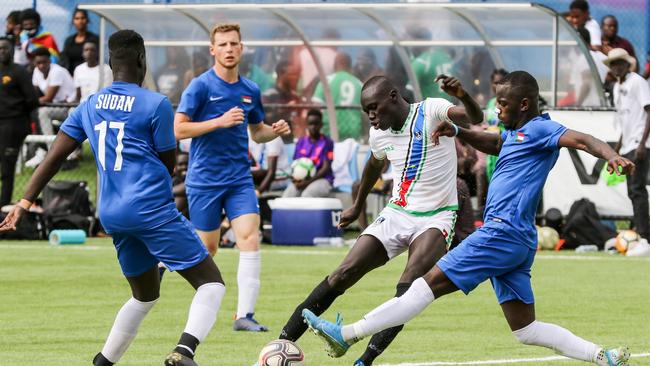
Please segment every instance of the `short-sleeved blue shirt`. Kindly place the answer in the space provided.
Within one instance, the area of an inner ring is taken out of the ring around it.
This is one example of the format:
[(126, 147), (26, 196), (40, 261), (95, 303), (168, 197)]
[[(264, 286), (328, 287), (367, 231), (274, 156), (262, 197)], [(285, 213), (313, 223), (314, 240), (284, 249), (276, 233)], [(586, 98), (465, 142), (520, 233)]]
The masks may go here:
[(186, 114), (193, 121), (200, 122), (219, 117), (234, 107), (241, 107), (245, 113), (245, 119), (244, 123), (230, 128), (218, 129), (192, 139), (190, 150), (188, 171), (185, 183), (190, 188), (207, 190), (226, 186), (251, 179), (250, 166), (250, 160), (248, 154), (248, 135), (247, 128), (249, 123), (256, 124), (263, 122), (264, 116), (259, 87), (252, 81), (244, 77), (240, 76), (238, 81), (231, 84), (226, 82), (217, 75), (212, 68), (192, 80), (182, 95), (177, 111)]
[(103, 226), (109, 232), (124, 232), (155, 228), (172, 220), (180, 214), (176, 208), (173, 200), (171, 176), (157, 153), (177, 148), (173, 128), (173, 110), (170, 102), (165, 96), (144, 89), (134, 84), (122, 82), (114, 82), (111, 86), (104, 88), (81, 103), (62, 125), (61, 130), (69, 136), (79, 142), (89, 140), (98, 167), (100, 184), (99, 215)]
[(543, 187), (550, 171), (556, 162), (559, 154), (558, 141), (567, 129), (559, 123), (551, 120), (546, 113), (531, 120), (518, 130), (505, 130), (501, 136), (503, 142), (492, 180), (489, 187), (484, 220), (487, 227), (499, 227), (516, 238), (520, 242), (532, 248), (537, 248), (537, 236), (534, 224), (535, 214), (540, 200)]

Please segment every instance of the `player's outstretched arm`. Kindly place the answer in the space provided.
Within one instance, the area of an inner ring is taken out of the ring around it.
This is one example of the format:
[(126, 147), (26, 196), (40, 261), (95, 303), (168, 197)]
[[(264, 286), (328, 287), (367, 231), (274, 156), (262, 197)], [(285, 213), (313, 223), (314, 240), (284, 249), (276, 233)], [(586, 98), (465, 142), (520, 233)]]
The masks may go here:
[(200, 136), (220, 128), (229, 128), (243, 123), (245, 119), (244, 112), (240, 107), (234, 107), (221, 116), (204, 121), (192, 121), (190, 117), (184, 113), (177, 112), (174, 117), (174, 133), (177, 140), (178, 140)]
[(481, 131), (475, 131), (454, 125), (454, 124), (447, 122), (441, 122), (436, 128), (432, 134), (432, 137), (434, 145), (438, 145), (440, 136), (453, 137), (457, 137), (468, 143), (473, 147), (482, 152), (492, 155), (498, 155), (501, 149), (502, 144), (501, 135), (499, 134), (489, 133)]
[(596, 157), (606, 160), (608, 165), (608, 171), (611, 173), (616, 172), (617, 175), (626, 174), (630, 175), (634, 173), (635, 165), (629, 160), (621, 156), (606, 143), (590, 135), (568, 129), (560, 138), (558, 144), (561, 147), (572, 148), (582, 150)]
[(345, 210), (341, 215), (339, 227), (346, 227), (358, 218), (368, 195), (375, 184), (381, 176), (384, 165), (384, 161), (376, 158), (372, 153), (363, 171), (358, 192), (352, 207)]
[(454, 123), (466, 126), (469, 124), (478, 124), (483, 122), (484, 116), (482, 109), (478, 104), (463, 88), (460, 82), (457, 78), (444, 75), (440, 75), (436, 77), (435, 82), (441, 82), (441, 89), (449, 95), (457, 98), (462, 102), (463, 107), (456, 106), (452, 107), (448, 110), (448, 116)]
[(49, 181), (59, 170), (61, 166), (66, 159), (78, 146), (78, 142), (60, 130), (44, 160), (35, 171), (28, 184), (25, 192), (23, 198), (6, 217), (4, 221), (0, 223), (0, 232), (14, 230), (16, 229), (16, 225), (25, 211), (29, 209), (34, 201)]
[(282, 119), (269, 126), (264, 123), (249, 124), (249, 129), (250, 135), (252, 140), (258, 143), (263, 143), (268, 142), (280, 136), (284, 136), (290, 134), (291, 132), (290, 128), (287, 122)]

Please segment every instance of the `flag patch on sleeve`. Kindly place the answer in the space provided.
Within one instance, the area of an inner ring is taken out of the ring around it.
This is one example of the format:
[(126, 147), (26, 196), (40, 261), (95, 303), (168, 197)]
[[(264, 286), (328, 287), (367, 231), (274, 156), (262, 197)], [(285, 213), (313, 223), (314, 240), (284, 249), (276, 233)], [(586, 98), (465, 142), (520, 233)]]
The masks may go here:
[(517, 131), (515, 141), (519, 143), (523, 142), (525, 137), (524, 133), (518, 132)]

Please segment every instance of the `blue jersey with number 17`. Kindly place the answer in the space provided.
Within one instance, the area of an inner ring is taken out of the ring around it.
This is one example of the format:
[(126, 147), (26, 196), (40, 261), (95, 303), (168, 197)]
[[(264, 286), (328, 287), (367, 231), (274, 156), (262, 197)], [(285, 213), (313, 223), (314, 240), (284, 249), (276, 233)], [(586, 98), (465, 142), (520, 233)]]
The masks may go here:
[(122, 82), (115, 82), (110, 86), (103, 89), (90, 97), (83, 103), (67, 118), (61, 128), (64, 133), (79, 142), (89, 139), (99, 173), (100, 194), (99, 203), (99, 216), (102, 224), (108, 233), (137, 231), (155, 228), (172, 220), (180, 214), (177, 210), (173, 201), (171, 176), (157, 154), (161, 152), (175, 149), (176, 143), (173, 131), (173, 110), (170, 102), (165, 96), (144, 89), (134, 84)]

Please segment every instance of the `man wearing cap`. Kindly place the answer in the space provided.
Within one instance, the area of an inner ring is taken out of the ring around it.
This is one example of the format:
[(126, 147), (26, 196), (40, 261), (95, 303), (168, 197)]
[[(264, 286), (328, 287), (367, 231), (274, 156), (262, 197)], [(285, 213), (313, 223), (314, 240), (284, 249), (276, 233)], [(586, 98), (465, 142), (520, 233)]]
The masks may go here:
[(646, 186), (646, 179), (648, 171), (648, 149), (650, 145), (648, 138), (650, 131), (650, 84), (639, 75), (630, 71), (636, 65), (636, 59), (629, 55), (627, 51), (621, 48), (614, 48), (609, 53), (607, 59), (603, 61), (610, 69), (617, 81), (614, 86), (613, 92), (616, 111), (616, 118), (621, 128), (621, 136), (615, 150), (636, 164), (636, 172), (631, 176), (627, 177), (628, 196), (632, 202), (634, 218), (633, 220), (634, 228), (642, 237), (646, 238), (650, 237), (650, 219), (648, 197)]

